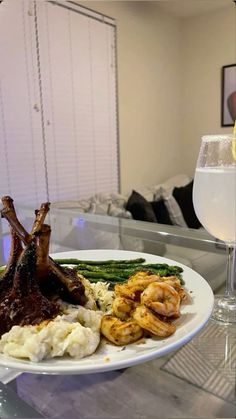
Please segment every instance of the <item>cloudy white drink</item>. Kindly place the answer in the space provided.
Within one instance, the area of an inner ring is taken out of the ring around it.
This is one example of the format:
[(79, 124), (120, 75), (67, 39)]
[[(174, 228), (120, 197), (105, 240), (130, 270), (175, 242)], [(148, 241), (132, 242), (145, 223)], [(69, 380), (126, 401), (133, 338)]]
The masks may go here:
[(196, 168), (194, 182), (193, 195), (194, 207), (199, 220), (209, 233), (218, 238), (226, 242), (236, 242), (236, 163), (235, 165), (212, 167), (200, 167)]

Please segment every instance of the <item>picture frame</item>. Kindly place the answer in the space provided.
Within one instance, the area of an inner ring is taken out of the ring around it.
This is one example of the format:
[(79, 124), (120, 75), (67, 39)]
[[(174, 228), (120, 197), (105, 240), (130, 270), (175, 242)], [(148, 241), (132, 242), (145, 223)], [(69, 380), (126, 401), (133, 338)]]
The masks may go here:
[(221, 96), (222, 94), (221, 103), (221, 126), (224, 127), (234, 126), (236, 118), (236, 64), (232, 64), (230, 65), (226, 65), (222, 67), (222, 89)]

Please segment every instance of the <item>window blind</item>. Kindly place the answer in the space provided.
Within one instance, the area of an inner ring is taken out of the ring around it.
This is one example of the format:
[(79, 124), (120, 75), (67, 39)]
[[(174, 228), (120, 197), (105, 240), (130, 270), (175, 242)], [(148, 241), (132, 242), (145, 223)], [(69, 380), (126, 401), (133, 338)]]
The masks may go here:
[(1, 153), (0, 176), (0, 195), (10, 195), (17, 201), (25, 202), (29, 201), (35, 203), (45, 200), (47, 196), (46, 190), (43, 145), (41, 139), (41, 120), (39, 112), (34, 111), (39, 95), (38, 82), (35, 77), (34, 66), (35, 53), (34, 32), (29, 24), (28, 5), (26, 1), (3, 1), (0, 5), (0, 101), (0, 147)]
[[(1, 149), (4, 156), (4, 163), (1, 167), (0, 176), (1, 194), (11, 194), (16, 200), (38, 204), (46, 199), (51, 201), (80, 199), (85, 198), (97, 192), (117, 192), (119, 188), (119, 166), (117, 124), (116, 71), (115, 52), (115, 24), (113, 19), (98, 14), (69, 2), (17, 0), (5, 0), (0, 6), (0, 17), (5, 26), (0, 25), (0, 34), (4, 33), (3, 43), (1, 35), (1, 57), (4, 57), (4, 70), (1, 64), (0, 95), (1, 122), (0, 133)], [(12, 31), (10, 21), (14, 21), (15, 31)]]

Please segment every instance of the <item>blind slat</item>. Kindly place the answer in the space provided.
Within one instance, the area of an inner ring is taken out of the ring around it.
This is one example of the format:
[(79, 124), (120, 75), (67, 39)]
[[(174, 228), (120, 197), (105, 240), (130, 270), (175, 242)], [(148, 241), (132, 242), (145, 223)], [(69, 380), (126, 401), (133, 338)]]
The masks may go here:
[[(6, 161), (6, 165), (0, 164), (0, 196), (7, 194), (12, 196), (15, 201), (22, 202), (31, 202), (36, 205), (46, 198), (45, 171), (42, 140), (41, 121), (39, 114), (33, 109), (38, 100), (39, 94), (38, 83), (32, 61), (34, 54), (32, 47), (34, 47), (31, 37), (32, 21), (28, 13), (27, 2), (21, 1), (9, 1), (1, 3), (0, 28), (0, 54), (1, 58), (0, 73), (0, 150)], [(12, 22), (14, 22), (14, 31), (13, 29)]]
[[(37, 206), (48, 198), (51, 202), (60, 200), (73, 199), (77, 200), (91, 195), (96, 192), (118, 192), (118, 171), (116, 102), (116, 70), (114, 66), (115, 43), (114, 45), (115, 27), (102, 20), (83, 14), (79, 5), (76, 12), (66, 6), (68, 2), (63, 2), (63, 7), (44, 1), (35, 2), (23, 0), (12, 0), (1, 3), (0, 26), (0, 51), (1, 55), (0, 78), (0, 145), (4, 161), (0, 166), (0, 189), (2, 195), (9, 194), (17, 201), (29, 202)], [(14, 32), (10, 24), (14, 20)]]

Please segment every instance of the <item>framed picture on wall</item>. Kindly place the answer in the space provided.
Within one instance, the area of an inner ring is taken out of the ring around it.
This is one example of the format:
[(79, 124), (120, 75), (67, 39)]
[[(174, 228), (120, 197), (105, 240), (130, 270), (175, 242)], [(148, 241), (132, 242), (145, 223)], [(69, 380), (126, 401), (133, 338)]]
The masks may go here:
[(236, 64), (227, 65), (222, 67), (222, 91), (221, 114), (221, 126), (225, 127), (228, 126), (233, 126), (236, 119)]

